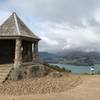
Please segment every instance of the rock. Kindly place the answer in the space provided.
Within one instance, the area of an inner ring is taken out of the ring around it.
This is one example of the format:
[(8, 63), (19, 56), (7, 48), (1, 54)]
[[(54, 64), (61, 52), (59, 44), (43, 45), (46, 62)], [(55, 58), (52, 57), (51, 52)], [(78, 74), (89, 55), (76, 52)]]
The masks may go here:
[(25, 67), (21, 66), (23, 67), (13, 69), (11, 73), (10, 74), (9, 79), (12, 80), (19, 80), (27, 78), (27, 79), (35, 77), (42, 77), (47, 75), (48, 73), (47, 68), (45, 66), (41, 65), (32, 65), (30, 66)]
[(58, 72), (51, 72), (48, 76), (56, 78), (54, 77), (62, 77), (64, 75), (62, 73)]
[(53, 70), (52, 71), (49, 69), (47, 69), (49, 68), (41, 64), (35, 64), (37, 65), (23, 66), (19, 67), (21, 68), (17, 68), (13, 69), (8, 79), (13, 80), (17, 81), (15, 80), (27, 79), (39, 77), (49, 76), (52, 77), (59, 77), (63, 76), (63, 73)]
[(13, 69), (11, 73), (10, 74), (9, 79), (12, 80), (16, 80), (14, 81), (24, 79), (26, 77), (25, 72), (25, 71), (24, 67), (20, 67), (22, 68), (17, 68)]
[(45, 66), (41, 65), (35, 65), (37, 66), (33, 66), (29, 67), (26, 71), (27, 75), (27, 78), (36, 77), (41, 77), (45, 76), (47, 72)]

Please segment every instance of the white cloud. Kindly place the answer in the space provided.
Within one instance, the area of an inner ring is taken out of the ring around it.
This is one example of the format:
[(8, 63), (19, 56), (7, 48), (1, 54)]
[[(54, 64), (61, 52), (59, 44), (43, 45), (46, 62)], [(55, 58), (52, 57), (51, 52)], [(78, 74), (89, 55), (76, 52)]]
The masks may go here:
[[(0, 16), (0, 20), (1, 18), (1, 17), (5, 16), (8, 15), (3, 13), (11, 11), (16, 11), (30, 28), (39, 35), (42, 39), (40, 43), (40, 50), (50, 51), (51, 52), (63, 50), (72, 49), (77, 49), (89, 51), (93, 50), (100, 51), (100, 47), (99, 49), (100, 43), (100, 0), (56, 0), (8, 0), (8, 1), (1, 3), (0, 2), (0, 7), (1, 9), (0, 14), (3, 15), (3, 16)], [(6, 6), (6, 7), (4, 6), (5, 4)]]
[(46, 37), (41, 37), (42, 41), (51, 46), (59, 45), (57, 44), (59, 43), (55, 40), (50, 39)]
[[(71, 49), (90, 50), (88, 49), (93, 50), (91, 49), (96, 50), (100, 50), (98, 47), (100, 44), (100, 40), (98, 34), (95, 34), (94, 29), (90, 26), (85, 27), (87, 28), (83, 28), (77, 27), (73, 29), (66, 24), (66, 26), (64, 22), (64, 24), (59, 24), (61, 25), (57, 24), (57, 25), (53, 23), (53, 24), (48, 22), (48, 27), (46, 23), (46, 29), (48, 30), (43, 29), (45, 30), (41, 30), (46, 32), (47, 33), (42, 35), (47, 38), (43, 38), (44, 43), (47, 47), (47, 49), (45, 50), (50, 51), (48, 50), (55, 51), (60, 50)], [(39, 42), (42, 43), (42, 42), (43, 41)], [(43, 47), (44, 49), (44, 46)], [(50, 49), (51, 48), (53, 49)]]

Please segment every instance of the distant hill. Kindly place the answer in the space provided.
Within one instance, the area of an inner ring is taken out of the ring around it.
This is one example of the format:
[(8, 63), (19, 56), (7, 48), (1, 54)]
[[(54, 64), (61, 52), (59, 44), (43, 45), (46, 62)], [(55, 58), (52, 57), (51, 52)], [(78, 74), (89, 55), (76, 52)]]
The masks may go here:
[(40, 56), (40, 61), (42, 62), (57, 63), (64, 63), (71, 64), (84, 65), (96, 63), (100, 63), (100, 52), (91, 52), (77, 51), (65, 51), (56, 53), (40, 52), (39, 54)]
[(46, 62), (51, 63), (55, 63), (59, 61), (59, 55), (51, 53), (45, 52), (39, 52), (40, 63), (41, 62), (42, 63)]
[(87, 63), (87, 60), (89, 60), (89, 62), (96, 63), (100, 63), (100, 52), (91, 52), (77, 51), (71, 51), (73, 52), (65, 53), (65, 56), (61, 57), (66, 60), (66, 62), (67, 64), (69, 60), (69, 63), (73, 63), (71, 62), (76, 63)]

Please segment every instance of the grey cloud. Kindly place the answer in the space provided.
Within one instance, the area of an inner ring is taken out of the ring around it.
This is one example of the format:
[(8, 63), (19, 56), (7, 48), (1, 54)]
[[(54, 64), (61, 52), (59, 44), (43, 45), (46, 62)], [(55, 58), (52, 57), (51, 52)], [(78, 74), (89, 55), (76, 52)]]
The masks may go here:
[[(18, 11), (20, 12), (21, 10), (21, 12), (29, 14), (39, 18), (43, 20), (51, 21), (59, 23), (57, 22), (66, 22), (72, 25), (75, 25), (82, 26), (81, 19), (82, 18), (91, 18), (93, 15), (93, 11), (94, 13), (95, 9), (99, 7), (100, 1), (98, 0), (97, 1), (93, 0), (25, 0), (27, 1), (23, 0), (9, 0), (11, 3), (13, 5), (19, 9)], [(23, 2), (23, 6), (22, 4)]]
[[(69, 49), (73, 49), (92, 50), (100, 50), (99, 47), (100, 41), (99, 36), (100, 38), (100, 31), (99, 26), (100, 28), (100, 22), (98, 22), (94, 16), (96, 12), (97, 9), (100, 8), (100, 0), (8, 0), (5, 4), (4, 1), (1, 5), (0, 3), (0, 8), (6, 10), (13, 11), (13, 10), (23, 17), (26, 22), (32, 29), (33, 30), (38, 33), (38, 35), (44, 39), (40, 42), (40, 50), (53, 51), (51, 52), (62, 50), (65, 48), (66, 50)], [(31, 17), (31, 22), (26, 21), (27, 17)], [(50, 40), (51, 42), (53, 44), (50, 44)], [(4, 5), (6, 5), (6, 9), (5, 7)], [(84, 21), (85, 19), (85, 23), (84, 25)], [(32, 27), (32, 23), (34, 24)], [(54, 45), (53, 43), (54, 41)]]

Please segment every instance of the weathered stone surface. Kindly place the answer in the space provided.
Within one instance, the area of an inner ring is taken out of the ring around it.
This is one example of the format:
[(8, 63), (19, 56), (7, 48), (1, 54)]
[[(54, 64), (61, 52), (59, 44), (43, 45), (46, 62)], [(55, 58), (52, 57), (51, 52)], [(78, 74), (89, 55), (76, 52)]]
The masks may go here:
[(0, 65), (0, 83), (1, 83), (5, 82), (8, 78), (10, 70), (12, 70), (12, 65), (11, 65), (7, 64), (9, 65), (4, 66), (6, 65)]
[(45, 76), (47, 72), (45, 66), (40, 65), (42, 66), (35, 65), (37, 66), (31, 66), (31, 67), (27, 69), (27, 76), (28, 78), (33, 77), (41, 77)]
[(9, 77), (10, 80), (14, 80), (17, 81), (15, 80), (27, 79), (41, 77), (47, 76), (55, 78), (55, 77), (58, 78), (63, 76), (63, 73), (53, 70), (52, 70), (48, 67), (41, 64), (35, 64), (37, 65), (23, 66), (16, 68), (14, 68), (10, 74)]
[(55, 71), (56, 72), (52, 72), (47, 76), (54, 77), (62, 77), (64, 75), (62, 73)]
[(8, 79), (13, 80), (17, 80), (26, 79), (38, 77), (42, 77), (47, 75), (48, 73), (47, 68), (45, 66), (41, 65), (32, 65), (30, 66), (25, 67), (21, 66), (20, 68), (14, 68), (11, 73), (10, 76), (10, 78)]
[(25, 70), (24, 67), (20, 67), (22, 68), (14, 68), (10, 74), (9, 79), (12, 80), (16, 80), (14, 81), (24, 79), (26, 78)]
[(15, 50), (15, 58), (14, 67), (15, 69), (21, 66), (22, 64), (22, 50), (21, 52), (22, 45), (22, 41), (20, 39), (16, 39), (16, 43), (15, 47), (16, 45)]

